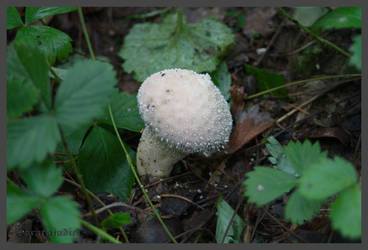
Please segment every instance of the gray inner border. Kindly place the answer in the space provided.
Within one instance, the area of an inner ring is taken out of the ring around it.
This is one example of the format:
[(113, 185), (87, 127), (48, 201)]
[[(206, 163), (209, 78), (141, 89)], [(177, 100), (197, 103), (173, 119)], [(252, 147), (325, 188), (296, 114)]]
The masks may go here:
[[(363, 14), (362, 41), (363, 45), (362, 54), (367, 55), (368, 53), (367, 44), (368, 46), (367, 28), (368, 12), (368, 1), (364, 0), (321, 0), (317, 1), (303, 0), (216, 0), (209, 1), (197, 0), (177, 0), (173, 1), (167, 0), (107, 0), (103, 1), (99, 0), (66, 0), (62, 1), (58, 0), (2, 0), (0, 11), (0, 28), (2, 32), (0, 47), (0, 80), (2, 84), (0, 84), (0, 117), (1, 121), (0, 126), (0, 163), (1, 167), (0, 179), (0, 196), (2, 200), (0, 207), (0, 219), (2, 217), (0, 229), (1, 239), (0, 243), (1, 249), (9, 248), (14, 249), (20, 249), (25, 246), (22, 244), (11, 244), (6, 242), (6, 179), (6, 106), (6, 71), (5, 67), (6, 57), (6, 6), (68, 6), (72, 5), (87, 6), (132, 7), (143, 7), (152, 6), (156, 7), (173, 6), (189, 6), (193, 7), (208, 6), (216, 6), (223, 7), (227, 6), (244, 7), (277, 6), (361, 6)], [(288, 244), (287, 247), (296, 248), (307, 248), (312, 247), (323, 248), (332, 247), (340, 249), (353, 248), (364, 248), (368, 241), (367, 236), (367, 229), (368, 225), (367, 216), (367, 198), (366, 194), (367, 186), (367, 155), (362, 153), (362, 180), (363, 201), (362, 208), (362, 244), (329, 244)], [(367, 128), (367, 111), (368, 100), (363, 93), (367, 93), (367, 76), (368, 72), (363, 70), (362, 73), (362, 134), (362, 152), (367, 152), (368, 147)], [(286, 244), (251, 244), (247, 245), (237, 244), (226, 245), (226, 248), (269, 248), (284, 249)], [(78, 244), (56, 245), (46, 244), (27, 244), (27, 248), (65, 248), (63, 247), (81, 248), (85, 245)], [(165, 244), (131, 244), (123, 246), (129, 248), (140, 248), (144, 249), (148, 247), (156, 249), (167, 248), (171, 248), (173, 245)], [(223, 248), (221, 244), (185, 244), (174, 247), (177, 248)], [(368, 68), (367, 63), (367, 56), (363, 57), (363, 69)], [(103, 247), (108, 248), (123, 247), (110, 244), (104, 244)], [(88, 248), (99, 248), (99, 244), (88, 244)]]

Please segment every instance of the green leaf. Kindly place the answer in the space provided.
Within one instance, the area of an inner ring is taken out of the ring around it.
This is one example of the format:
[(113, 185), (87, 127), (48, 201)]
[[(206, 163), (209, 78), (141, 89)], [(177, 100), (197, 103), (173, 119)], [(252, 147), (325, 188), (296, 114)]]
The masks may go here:
[(51, 65), (53, 65), (56, 59), (61, 60), (68, 57), (68, 56), (72, 51), (71, 39), (68, 35), (61, 31), (57, 29), (47, 26), (39, 26), (36, 25), (32, 26), (27, 26), (20, 29), (17, 33), (16, 37), (16, 41), (26, 41), (28, 44), (31, 43), (35, 46), (38, 46), (46, 56), (50, 62)]
[(130, 215), (127, 213), (118, 212), (108, 217), (101, 222), (101, 226), (105, 229), (110, 230), (108, 229), (113, 229), (121, 227), (123, 224), (127, 224), (130, 223), (131, 219)]
[(298, 224), (300, 225), (304, 223), (304, 221), (308, 221), (312, 219), (317, 215), (318, 215), (320, 211), (321, 201), (317, 200), (312, 200), (308, 199), (301, 195), (299, 191), (297, 189), (290, 197), (286, 205), (285, 210), (285, 218), (289, 220), (294, 224)]
[(32, 23), (40, 19), (50, 16), (58, 14), (61, 14), (69, 12), (74, 11), (78, 8), (76, 7), (26, 7), (25, 14), (25, 23), (28, 24)]
[[(225, 233), (234, 211), (230, 205), (221, 197), (220, 197), (216, 204), (217, 212), (216, 238), (217, 243), (221, 243)], [(236, 215), (235, 216), (225, 238), (224, 243), (239, 243), (241, 240), (241, 234), (245, 225), (243, 221), (240, 216)]]
[[(106, 192), (111, 193), (118, 197), (123, 202), (127, 200), (130, 196), (131, 189), (134, 182), (134, 178), (130, 168), (126, 160), (124, 153), (118, 140), (115, 135), (104, 129), (96, 126), (90, 133), (80, 151), (79, 156), (79, 165), (86, 185), (92, 192)], [(132, 160), (135, 160), (135, 152), (129, 148), (128, 152)]]
[(336, 200), (332, 203), (330, 217), (332, 222), (332, 226), (335, 230), (339, 230), (344, 237), (355, 238), (361, 237), (362, 229), (362, 214), (361, 210), (362, 206), (361, 201), (361, 190), (358, 184), (342, 192)]
[(327, 152), (321, 152), (320, 146), (318, 142), (312, 145), (310, 141), (306, 140), (304, 143), (298, 142), (300, 141), (294, 142), (290, 142), (284, 149), (288, 159), (296, 173), (300, 176), (302, 176), (304, 171), (310, 167), (313, 164), (327, 157)]
[(47, 108), (51, 108), (51, 95), (49, 77), (48, 75), (49, 67), (47, 60), (45, 56), (41, 50), (33, 44), (30, 44), (25, 41), (17, 40), (14, 44), (17, 54), (20, 63), (18, 65), (14, 65), (17, 59), (18, 58), (11, 58), (10, 65), (16, 68), (10, 68), (11, 71), (16, 71), (19, 66), (21, 64), (23, 66), (18, 69), (24, 71), (20, 74), (26, 74), (25, 78), (30, 80), (35, 87), (39, 90), (42, 98)]
[(357, 179), (357, 174), (355, 169), (353, 165), (349, 162), (336, 156), (333, 160), (326, 158), (316, 162), (307, 169), (304, 172), (300, 180), (300, 190), (301, 194), (307, 198), (312, 199), (324, 199), (339, 192), (352, 185), (356, 183)]
[(98, 118), (103, 113), (110, 96), (113, 92), (114, 86), (117, 82), (113, 68), (110, 64), (97, 61), (88, 60), (90, 61), (82, 61), (75, 64), (68, 70), (56, 94), (55, 101), (55, 111), (58, 122), (66, 129), (72, 131), (92, 122), (92, 118)]
[[(261, 69), (255, 67), (247, 64), (245, 64), (245, 67), (248, 73), (254, 74), (257, 84), (257, 86), (260, 91), (264, 91), (270, 89), (284, 85), (285, 85), (285, 77), (282, 75), (271, 72)], [(282, 88), (271, 92), (271, 96), (272, 95), (276, 97), (284, 97), (288, 94), (285, 88)]]
[(6, 22), (6, 29), (12, 29), (20, 26), (24, 24), (23, 23), (19, 14), (16, 8), (14, 7), (7, 7), (6, 14), (7, 17)]
[(170, 14), (160, 23), (136, 23), (125, 38), (123, 46), (119, 54), (125, 61), (123, 65), (124, 70), (129, 73), (134, 73), (135, 80), (142, 81), (152, 74), (161, 70), (171, 68), (179, 68), (190, 69), (198, 72), (210, 72), (215, 70), (221, 56), (228, 46), (234, 42), (234, 37), (229, 28), (220, 22), (214, 19), (204, 19), (197, 23), (193, 24), (187, 24), (184, 17), (181, 25), (177, 14)]
[(264, 205), (273, 200), (279, 197), (284, 193), (289, 191), (296, 186), (297, 182), (297, 178), (291, 175), (280, 170), (275, 169), (267, 167), (255, 167), (253, 171), (247, 173), (247, 179), (243, 183), (245, 186), (245, 196), (249, 197), (248, 202), (255, 203), (259, 206)]
[(321, 30), (335, 29), (348, 28), (361, 28), (362, 11), (360, 7), (338, 7), (321, 18), (312, 26), (312, 30), (316, 31)]
[(38, 102), (39, 98), (39, 91), (32, 85), (23, 78), (15, 77), (12, 75), (7, 78), (7, 89), (6, 87), (7, 95), (7, 119), (10, 119), (19, 117), (26, 112), (31, 111), (34, 105)]
[(362, 62), (362, 56), (361, 39), (361, 35), (358, 35), (353, 38), (353, 40), (354, 42), (350, 48), (350, 53), (351, 51), (352, 55), (350, 58), (350, 62), (349, 63), (354, 66), (358, 69), (361, 70)]
[(7, 139), (6, 143), (7, 147), (7, 166), (8, 170), (12, 170), (14, 167), (25, 168), (35, 161), (36, 162), (41, 162), (49, 153), (53, 153), (60, 139), (60, 137), (56, 121), (54, 117), (45, 115), (38, 116), (11, 121), (7, 122)]
[(73, 243), (73, 240), (76, 239), (79, 234), (78, 229), (80, 228), (80, 224), (79, 219), (80, 213), (78, 209), (78, 203), (74, 202), (69, 198), (65, 196), (57, 196), (49, 199), (41, 206), (40, 211), (45, 230), (49, 232), (49, 237), (52, 242), (57, 243)]
[(298, 175), (295, 170), (291, 164), (284, 151), (284, 149), (280, 143), (272, 136), (268, 138), (267, 137), (267, 142), (266, 147), (271, 155), (272, 156), (268, 157), (269, 161), (273, 164), (274, 164), (274, 168), (281, 170), (287, 173), (295, 176), (298, 177)]
[(231, 75), (228, 69), (227, 65), (225, 61), (223, 61), (219, 66), (215, 73), (211, 75), (211, 77), (215, 84), (220, 90), (222, 94), (228, 102), (229, 98), (230, 100), (230, 96), (229, 89), (230, 91), (232, 81), (231, 80)]
[[(61, 126), (62, 129), (64, 134), (65, 139), (67, 143), (69, 149), (72, 154), (78, 154), (84, 138), (86, 135), (91, 125), (88, 124), (76, 130), (71, 130), (65, 129)], [(64, 147), (63, 143), (59, 143), (56, 150), (58, 152), (67, 153)]]
[(325, 15), (328, 11), (329, 10), (325, 7), (295, 7), (295, 11), (293, 15), (293, 18), (303, 25), (309, 27), (316, 21), (321, 17)]
[(40, 203), (40, 198), (36, 197), (29, 193), (10, 183), (7, 183), (6, 204), (6, 210), (7, 210), (6, 214), (7, 226), (12, 224), (20, 219)]
[[(120, 92), (116, 89), (110, 99), (110, 103), (112, 112), (115, 120), (115, 122), (118, 128), (122, 128), (133, 131), (138, 132), (143, 129), (145, 125), (139, 113), (137, 102), (136, 94), (130, 95), (123, 92)], [(112, 124), (108, 110), (106, 106), (105, 118), (101, 121), (110, 125)]]
[(21, 176), (26, 183), (28, 188), (34, 192), (34, 193), (43, 197), (48, 197), (55, 193), (63, 182), (62, 169), (56, 167), (52, 161), (46, 161), (40, 164), (37, 164), (21, 172)]

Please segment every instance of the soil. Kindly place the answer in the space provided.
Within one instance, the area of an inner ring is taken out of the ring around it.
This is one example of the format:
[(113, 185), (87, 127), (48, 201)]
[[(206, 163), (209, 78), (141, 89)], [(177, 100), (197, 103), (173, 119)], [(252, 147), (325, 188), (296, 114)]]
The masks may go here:
[[(267, 159), (268, 154), (262, 139), (273, 135), (281, 144), (286, 145), (291, 141), (308, 139), (319, 142), (323, 150), (327, 150), (330, 156), (338, 155), (353, 163), (359, 173), (361, 166), (361, 151), (360, 147), (361, 129), (361, 84), (359, 79), (345, 83), (340, 80), (323, 81), (288, 88), (289, 99), (282, 100), (268, 95), (246, 101), (245, 97), (258, 92), (255, 79), (245, 71), (244, 64), (249, 64), (276, 73), (283, 74), (288, 82), (310, 78), (315, 75), (349, 73), (355, 70), (344, 66), (347, 62), (346, 58), (334, 50), (318, 43), (294, 24), (288, 21), (273, 7), (261, 8), (213, 8), (185, 8), (184, 13), (190, 23), (213, 15), (230, 27), (235, 34), (236, 42), (227, 53), (225, 58), (232, 76), (232, 111), (239, 134), (233, 137), (234, 146), (231, 154), (217, 154), (209, 158), (194, 155), (190, 155), (176, 165), (170, 177), (153, 183), (144, 182), (148, 193), (154, 203), (160, 210), (162, 217), (172, 233), (180, 243), (216, 243), (216, 201), (221, 195), (248, 225), (243, 234), (242, 243), (271, 243), (308, 242), (312, 243), (341, 242), (351, 242), (335, 232), (331, 235), (331, 227), (326, 208), (311, 221), (299, 226), (294, 226), (283, 218), (286, 197), (281, 198), (264, 207), (258, 207), (247, 203), (243, 195), (244, 188), (241, 184), (244, 179), (244, 175), (258, 165), (270, 165)], [(115, 69), (119, 78), (118, 88), (128, 93), (136, 93), (140, 85), (131, 75), (124, 72), (121, 66), (123, 62), (118, 53), (128, 32), (134, 24), (148, 21), (154, 22), (158, 17), (142, 18), (126, 18), (134, 15), (149, 12), (157, 8), (94, 8), (84, 8), (85, 19), (95, 55), (107, 57)], [(112, 212), (128, 212), (133, 220), (123, 228), (131, 242), (171, 242), (156, 219), (138, 187), (135, 187), (128, 202), (129, 207), (119, 205), (119, 199), (107, 193), (96, 194), (105, 204), (118, 204), (111, 208)], [(88, 55), (88, 50), (85, 43), (77, 12), (53, 16), (47, 24), (68, 34), (72, 39), (74, 53)], [(324, 38), (347, 50), (351, 44), (354, 32), (349, 29), (323, 33)], [(58, 192), (71, 194), (79, 202), (81, 213), (89, 215), (85, 200), (78, 189), (65, 182)], [(15, 225), (19, 227), (32, 228), (32, 230), (43, 230), (36, 210)], [(278, 124), (268, 124), (271, 120), (280, 118), (301, 103), (324, 91), (326, 92), (315, 100)], [(44, 242), (48, 240), (44, 237), (20, 238), (12, 232), (17, 231), (12, 227), (8, 228), (8, 242)], [(87, 229), (82, 229), (78, 242), (97, 242), (96, 235)], [(129, 133), (129, 143), (132, 148), (136, 149), (140, 133)], [(257, 122), (250, 124), (242, 123), (244, 116), (249, 118), (249, 107), (258, 107), (251, 115)], [(246, 24), (241, 27), (236, 16), (228, 16), (229, 11), (234, 11), (246, 18)], [(306, 53), (307, 49), (317, 45), (324, 51), (320, 54)], [(110, 230), (110, 234), (123, 240), (120, 230)], [(101, 220), (109, 216), (106, 210), (97, 215)], [(8, 31), (8, 43), (14, 38), (14, 31)], [(265, 54), (256, 52), (263, 48), (268, 48)], [(91, 216), (82, 217), (93, 224)], [(100, 206), (96, 201), (95, 208), (99, 210)]]

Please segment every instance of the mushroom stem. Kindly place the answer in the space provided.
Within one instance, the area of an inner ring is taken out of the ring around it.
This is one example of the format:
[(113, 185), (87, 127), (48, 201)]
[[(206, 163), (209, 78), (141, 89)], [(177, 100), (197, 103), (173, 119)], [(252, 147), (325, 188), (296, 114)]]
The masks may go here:
[(146, 127), (143, 132), (137, 150), (137, 168), (138, 174), (142, 176), (147, 174), (154, 177), (165, 177), (169, 176), (174, 164), (185, 157), (189, 153), (185, 153), (168, 146), (166, 142), (162, 141), (157, 137), (155, 136), (150, 127)]

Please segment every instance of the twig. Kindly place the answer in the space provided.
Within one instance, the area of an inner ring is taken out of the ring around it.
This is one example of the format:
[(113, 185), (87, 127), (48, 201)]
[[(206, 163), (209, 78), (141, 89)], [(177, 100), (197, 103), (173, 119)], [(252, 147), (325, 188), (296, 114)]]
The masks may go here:
[[(98, 214), (108, 209), (115, 207), (125, 207), (133, 210), (137, 210), (144, 213), (149, 213), (145, 211), (144, 210), (137, 207), (134, 207), (122, 202), (115, 202), (108, 205), (104, 205), (104, 207), (100, 208), (95, 211), (96, 213), (97, 214)], [(90, 211), (89, 213), (84, 214), (83, 217), (86, 217), (91, 215)]]
[(186, 197), (180, 195), (174, 194), (160, 194), (160, 197), (175, 198), (184, 200), (196, 206), (202, 210), (204, 209), (203, 207), (196, 203)]

